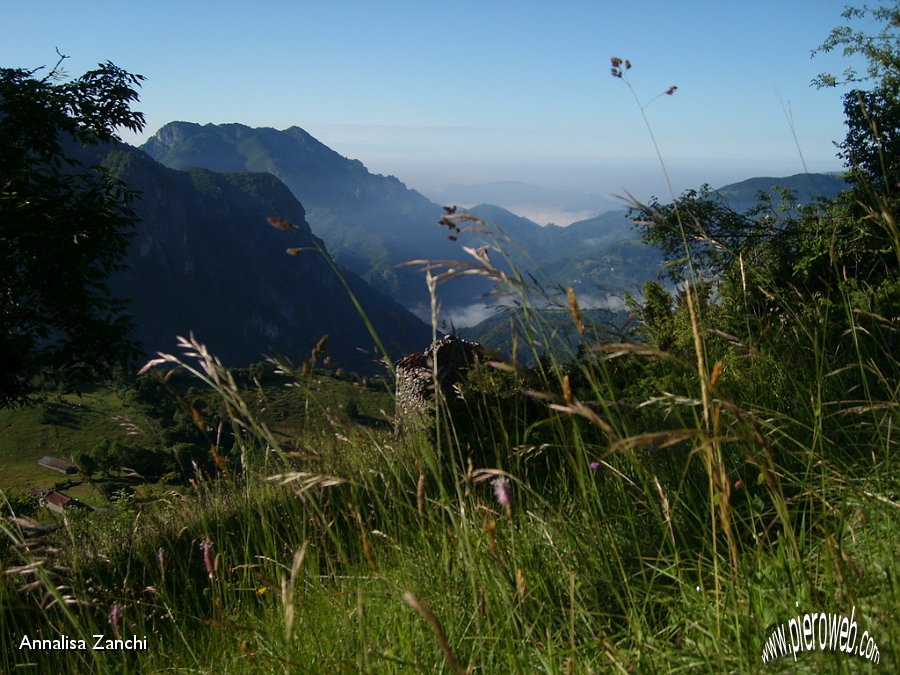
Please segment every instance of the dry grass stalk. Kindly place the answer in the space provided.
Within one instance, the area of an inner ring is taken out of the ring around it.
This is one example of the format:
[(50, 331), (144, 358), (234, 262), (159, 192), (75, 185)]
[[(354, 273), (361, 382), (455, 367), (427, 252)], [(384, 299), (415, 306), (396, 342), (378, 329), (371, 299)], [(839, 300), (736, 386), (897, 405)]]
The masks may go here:
[(345, 479), (337, 477), (318, 474), (313, 474), (305, 472), (295, 472), (291, 473), (275, 475), (267, 477), (268, 481), (275, 482), (280, 485), (295, 484), (299, 486), (295, 489), (299, 492), (305, 492), (317, 487), (322, 488), (344, 484), (350, 482)]
[(566, 291), (568, 306), (579, 335), (583, 335), (585, 328), (575, 292), (573, 288), (569, 287)]
[(427, 275), (432, 275), (435, 285), (445, 283), (458, 277), (469, 276), (485, 276), (494, 280), (502, 285), (512, 285), (512, 279), (504, 272), (495, 266), (490, 259), (487, 245), (476, 248), (464, 246), (463, 250), (475, 259), (474, 263), (455, 260), (444, 260), (438, 261), (419, 259), (406, 262), (399, 266), (417, 266)]
[(496, 522), (488, 516), (485, 521), (485, 530), (487, 535), (489, 550), (493, 553), (497, 553), (496, 532)]
[(571, 405), (574, 401), (574, 397), (572, 393), (571, 385), (569, 375), (567, 374), (562, 377), (562, 390), (563, 398), (567, 404)]
[(700, 437), (704, 433), (700, 430), (687, 428), (639, 434), (620, 439), (610, 445), (610, 452), (623, 452), (638, 448), (647, 448), (653, 446), (657, 448), (663, 448)]
[(701, 398), (703, 402), (703, 419), (705, 428), (709, 433), (710, 427), (709, 379), (706, 369), (704, 346), (701, 337), (697, 311), (694, 305), (695, 299), (692, 293), (690, 282), (685, 282), (685, 293), (694, 343), (701, 389)]
[[(731, 526), (730, 509), (730, 485), (722, 454), (721, 440), (717, 433), (721, 418), (721, 405), (713, 405), (711, 390), (721, 373), (721, 365), (717, 364), (719, 371), (713, 373), (714, 378), (708, 375), (697, 307), (695, 307), (696, 297), (692, 290), (690, 282), (685, 283), (685, 292), (695, 349), (703, 409), (703, 427), (705, 438), (700, 447), (709, 483), (709, 502), (713, 552), (716, 566), (718, 565), (716, 553), (717, 543), (716, 531), (720, 525), (728, 544), (732, 575), (737, 575), (739, 566), (739, 559), (737, 546)], [(717, 598), (720, 591), (719, 575), (715, 574)], [(721, 620), (717, 612), (717, 621)]]
[(670, 353), (658, 349), (647, 344), (628, 342), (611, 342), (609, 343), (599, 343), (591, 346), (588, 350), (589, 353), (604, 352), (609, 352), (604, 358), (608, 360), (631, 354), (654, 357), (666, 360), (679, 360)]
[(524, 572), (521, 568), (517, 568), (515, 576), (516, 578), (516, 589), (517, 595), (520, 601), (524, 600), (527, 592), (526, 583)]
[(290, 642), (292, 635), (295, 615), (294, 606), (294, 593), (296, 586), (296, 581), (307, 551), (308, 541), (305, 541), (295, 552), (294, 554), (289, 578), (283, 575), (281, 579), (281, 588), (284, 617), (285, 638), (286, 642)]
[(549, 407), (554, 410), (583, 417), (605, 432), (611, 439), (616, 438), (618, 435), (610, 425), (587, 405), (572, 396), (572, 401), (565, 404), (555, 403), (550, 403)]
[(670, 503), (666, 494), (656, 475), (654, 475), (653, 478), (654, 485), (660, 497), (663, 509), (663, 514), (671, 542), (675, 545), (675, 536), (672, 521)]
[(377, 571), (378, 567), (371, 545), (366, 528), (360, 513), (352, 504), (349, 508), (351, 514), (354, 518), (358, 526), (360, 533), (362, 549), (365, 558), (369, 567), (373, 571)]
[(467, 675), (471, 672), (471, 668), (464, 669), (455, 658), (449, 644), (446, 634), (440, 621), (425, 604), (420, 602), (411, 592), (407, 591), (402, 595), (403, 599), (430, 627), (434, 633), (443, 654), (447, 666), (457, 675)]
[(425, 497), (426, 477), (425, 475), (418, 466), (418, 461), (417, 466), (419, 473), (417, 483), (416, 495), (417, 511), (420, 515), (424, 515), (425, 511)]

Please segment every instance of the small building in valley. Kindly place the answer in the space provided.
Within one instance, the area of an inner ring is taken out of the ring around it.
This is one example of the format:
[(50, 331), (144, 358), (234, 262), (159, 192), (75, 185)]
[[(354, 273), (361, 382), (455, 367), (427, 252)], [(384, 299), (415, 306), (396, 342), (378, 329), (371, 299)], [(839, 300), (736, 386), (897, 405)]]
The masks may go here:
[(39, 505), (63, 516), (66, 510), (75, 509), (85, 509), (93, 512), (93, 508), (75, 498), (69, 496), (57, 491), (37, 487), (31, 490), (31, 494), (38, 499)]
[(71, 462), (64, 459), (48, 456), (44, 456), (37, 462), (42, 466), (66, 474), (74, 474), (79, 472), (79, 467)]

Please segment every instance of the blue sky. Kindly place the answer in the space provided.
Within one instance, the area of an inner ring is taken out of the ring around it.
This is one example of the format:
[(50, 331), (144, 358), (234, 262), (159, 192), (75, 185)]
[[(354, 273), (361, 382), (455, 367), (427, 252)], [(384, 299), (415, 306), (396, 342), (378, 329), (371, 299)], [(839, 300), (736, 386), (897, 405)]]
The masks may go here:
[(648, 105), (645, 110), (677, 191), (708, 181), (715, 186), (754, 175), (787, 175), (805, 170), (839, 170), (833, 143), (844, 136), (840, 91), (812, 89), (809, 82), (819, 71), (841, 71), (849, 64), (838, 55), (809, 56), (839, 23), (845, 3), (831, 0), (606, 1), (508, 2), (351, 1), (239, 2), (20, 1), (1, 0), (0, 65), (13, 68), (54, 64), (56, 47), (69, 56), (67, 71), (75, 76), (105, 59), (147, 77), (138, 107), (147, 116), (147, 137), (168, 121), (233, 122), (280, 128), (299, 125), (344, 155), (360, 159), (374, 172), (394, 174), (412, 187), (433, 193), (448, 184), (520, 179), (556, 188), (572, 187), (602, 194), (668, 194), (640, 109), (624, 83), (609, 76), (609, 58), (615, 54), (634, 63), (628, 78), (644, 104), (672, 84), (679, 90)]

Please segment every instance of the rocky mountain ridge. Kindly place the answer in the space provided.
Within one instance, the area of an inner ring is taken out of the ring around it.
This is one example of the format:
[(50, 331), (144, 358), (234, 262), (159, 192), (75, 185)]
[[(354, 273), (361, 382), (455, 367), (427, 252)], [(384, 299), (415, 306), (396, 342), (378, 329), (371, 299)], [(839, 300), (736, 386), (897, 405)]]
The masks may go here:
[[(311, 233), (303, 207), (283, 183), (269, 173), (218, 173), (203, 169), (182, 171), (166, 168), (141, 151), (122, 145), (99, 157), (101, 165), (140, 194), (132, 205), (141, 219), (125, 261), (126, 268), (110, 280), (113, 293), (129, 300), (136, 327), (135, 335), (149, 353), (173, 350), (176, 336), (193, 333), (227, 364), (242, 365), (262, 360), (265, 355), (282, 354), (296, 360), (307, 356), (321, 336), (329, 335), (328, 351), (337, 366), (371, 372), (379, 355), (343, 284), (324, 257), (329, 254), (323, 242)], [(393, 356), (417, 349), (430, 340), (430, 329), (402, 307), (347, 270), (343, 275)], [(294, 228), (280, 231), (266, 221), (274, 215), (292, 223)], [(287, 248), (300, 251), (298, 255), (288, 255)]]

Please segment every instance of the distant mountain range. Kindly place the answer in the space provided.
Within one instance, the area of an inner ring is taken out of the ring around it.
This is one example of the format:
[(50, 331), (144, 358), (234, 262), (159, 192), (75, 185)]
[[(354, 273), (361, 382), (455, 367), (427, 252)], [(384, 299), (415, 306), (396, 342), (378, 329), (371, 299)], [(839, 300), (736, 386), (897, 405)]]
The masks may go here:
[(512, 181), (492, 182), (494, 183), (468, 185), (452, 184), (434, 197), (440, 204), (458, 204), (468, 206), (479, 204), (489, 204), (496, 205), (518, 214), (525, 216), (542, 225), (553, 223), (564, 226), (576, 221), (582, 220), (616, 208), (618, 204), (611, 198), (575, 190), (557, 190), (522, 182)]
[[(133, 205), (141, 221), (125, 262), (128, 268), (112, 278), (111, 287), (116, 295), (130, 300), (130, 312), (136, 321), (136, 337), (149, 353), (174, 350), (176, 335), (187, 336), (191, 331), (228, 365), (243, 365), (262, 360), (264, 355), (282, 354), (296, 360), (306, 357), (321, 336), (329, 335), (327, 350), (337, 365), (359, 371), (373, 371), (374, 343), (346, 291), (322, 254), (308, 249), (295, 256), (287, 255), (286, 248), (322, 249), (327, 254), (324, 243), (312, 235), (301, 204), (280, 180), (267, 173), (222, 174), (200, 169), (181, 171), (166, 168), (143, 152), (122, 144), (94, 160), (141, 194)], [(344, 272), (349, 285), (369, 315), (382, 340), (394, 356), (418, 349), (430, 341), (431, 329), (389, 297), (375, 290), (351, 272)], [(287, 230), (274, 229), (267, 221), (268, 216), (280, 216), (297, 227)]]
[[(265, 128), (256, 129), (237, 124), (201, 125), (185, 122), (172, 122), (162, 128), (141, 148), (165, 166), (176, 169), (199, 167), (219, 172), (265, 172), (274, 175), (289, 188), (306, 209), (307, 218), (315, 233), (324, 240), (337, 261), (407, 307), (428, 307), (429, 299), (423, 274), (411, 268), (396, 268), (398, 263), (421, 258), (456, 259), (461, 256), (460, 246), (447, 240), (447, 231), (438, 225), (443, 209), (393, 177), (371, 174), (361, 162), (343, 157), (296, 126), (282, 131)], [(487, 289), (484, 283), (469, 283), (447, 288), (442, 299), (449, 304), (467, 304)]]
[[(341, 156), (296, 126), (283, 131), (232, 124), (216, 125), (173, 122), (161, 128), (142, 148), (151, 156), (169, 168), (182, 170), (197, 167), (216, 172), (264, 172), (284, 183), (303, 206), (312, 232), (321, 237), (338, 262), (418, 316), (428, 318), (429, 298), (421, 271), (399, 265), (410, 260), (469, 260), (460, 247), (493, 242), (492, 238), (467, 232), (456, 242), (448, 240), (448, 231), (438, 225), (444, 209), (393, 177), (371, 174), (361, 162)], [(617, 295), (638, 289), (644, 281), (655, 278), (663, 262), (658, 251), (642, 243), (626, 209), (608, 210), (565, 227), (543, 226), (497, 205), (481, 203), (469, 208), (467, 212), (508, 235), (515, 242), (504, 249), (508, 261), (529, 273), (547, 289), (574, 287), (586, 306), (616, 309), (621, 303)], [(822, 174), (802, 174), (785, 178), (755, 178), (719, 188), (716, 195), (740, 212), (755, 204), (759, 191), (770, 191), (775, 184), (794, 190), (802, 203), (818, 195), (831, 198), (845, 186), (839, 177)], [(595, 195), (541, 189), (526, 184), (506, 182), (485, 186), (456, 186), (445, 192), (449, 202), (461, 202), (487, 191), (513, 200), (531, 194), (533, 201), (546, 205), (579, 198), (585, 208), (602, 208), (605, 200)], [(482, 315), (489, 284), (478, 276), (441, 286), (440, 300), (448, 316)], [(491, 259), (504, 267), (504, 257), (496, 254)]]
[(765, 193), (776, 199), (777, 196), (774, 186), (790, 190), (799, 204), (811, 203), (815, 198), (832, 198), (847, 188), (846, 182), (840, 175), (803, 173), (785, 177), (761, 177), (751, 178), (719, 188), (714, 191), (732, 210), (743, 213), (756, 205), (759, 193)]
[[(285, 183), (302, 203), (313, 232), (322, 238), (338, 262), (422, 317), (428, 317), (429, 298), (421, 271), (400, 265), (410, 260), (470, 260), (460, 246), (487, 243), (491, 239), (467, 233), (457, 242), (448, 241), (448, 231), (437, 224), (444, 213), (442, 207), (407, 187), (396, 178), (369, 173), (360, 161), (344, 158), (296, 126), (282, 131), (267, 128), (255, 129), (240, 124), (202, 125), (174, 121), (160, 129), (142, 148), (159, 162), (176, 169), (199, 167), (218, 172), (259, 171), (270, 173)], [(624, 211), (612, 212), (566, 227), (543, 227), (502, 207), (482, 205), (468, 210), (488, 223), (502, 226), (521, 248), (509, 247), (508, 254), (525, 271), (550, 274), (539, 278), (549, 284), (584, 284), (600, 294), (604, 288), (631, 288), (655, 274), (659, 255), (635, 241), (636, 235)], [(491, 285), (477, 276), (441, 286), (439, 299), (448, 312), (482, 302)], [(567, 193), (550, 190), (531, 190), (545, 200)], [(510, 194), (530, 188), (521, 184), (504, 183)], [(630, 255), (638, 256), (639, 266), (625, 262)], [(596, 207), (603, 202), (590, 194), (587, 198)]]
[(610, 211), (593, 218), (564, 227), (554, 226), (542, 226), (499, 207), (490, 205), (478, 205), (466, 210), (470, 214), (498, 227), (516, 243), (506, 251), (513, 263), (522, 270), (528, 271), (545, 289), (573, 287), (594, 306), (610, 307), (609, 294), (619, 295), (624, 291), (634, 291), (645, 281), (654, 278), (662, 263), (661, 252), (641, 242), (627, 211)]

